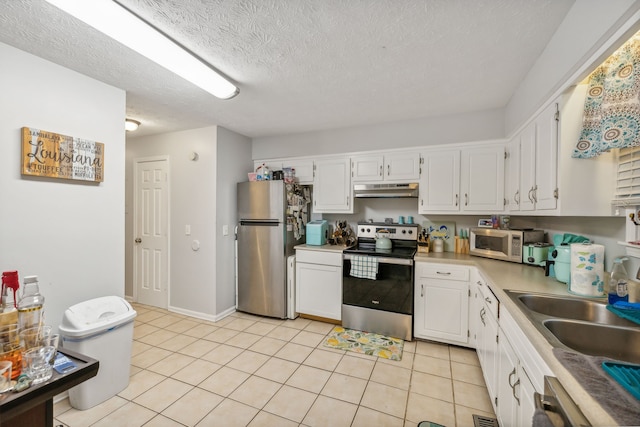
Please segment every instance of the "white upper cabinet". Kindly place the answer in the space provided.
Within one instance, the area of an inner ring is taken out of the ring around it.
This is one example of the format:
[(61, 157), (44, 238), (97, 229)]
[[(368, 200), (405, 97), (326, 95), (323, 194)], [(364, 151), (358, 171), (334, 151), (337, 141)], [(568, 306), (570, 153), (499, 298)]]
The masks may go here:
[(283, 167), (290, 167), (296, 170), (294, 175), (296, 182), (297, 182), (303, 185), (309, 185), (313, 184), (314, 175), (313, 174), (314, 163), (313, 160), (295, 159), (284, 159), (283, 162)]
[(419, 213), (448, 212), (455, 212), (459, 211), (460, 156), (460, 150), (456, 150), (431, 151), (425, 152), (423, 156), (423, 169), (419, 186)]
[(394, 181), (417, 181), (420, 176), (420, 154), (416, 152), (410, 153), (401, 153), (385, 154), (384, 158), (385, 164), (384, 172), (385, 174), (385, 180)]
[(391, 153), (376, 155), (372, 155), (356, 156), (352, 158), (352, 178), (353, 182), (378, 182), (382, 181), (399, 182), (416, 182), (420, 177), (420, 154), (417, 152), (408, 152), (406, 153)]
[(507, 184), (509, 190), (508, 197), (509, 201), (508, 207), (511, 212), (521, 211), (525, 212), (555, 210), (557, 206), (558, 188), (558, 103), (552, 103), (519, 133), (510, 142), (511, 155), (515, 152), (520, 155), (509, 157), (509, 177), (514, 181)]
[(502, 212), (504, 208), (504, 175), (505, 153), (504, 145), (463, 149), (461, 157), (461, 209), (466, 212)]
[(384, 157), (381, 155), (373, 155), (369, 156), (359, 156), (352, 158), (352, 178), (353, 182), (361, 182), (382, 181), (384, 178)]
[(514, 212), (520, 210), (521, 197), (520, 186), (520, 135), (516, 135), (508, 144), (507, 149), (507, 158), (505, 176), (505, 209)]
[(343, 157), (337, 158), (318, 160), (315, 163), (315, 175), (313, 183), (313, 212), (318, 213), (353, 213), (353, 194), (351, 182), (351, 163), (349, 158)]
[(558, 196), (558, 182), (557, 178), (558, 164), (558, 124), (559, 120), (558, 103), (554, 102), (544, 110), (542, 112), (535, 121), (536, 131), (536, 180), (535, 201), (537, 210), (545, 210), (556, 209)]
[(504, 144), (479, 144), (476, 146), (459, 149), (424, 151), (423, 156), (424, 160), (422, 176), (420, 183), (419, 214), (450, 212), (481, 213), (489, 212), (496, 213), (504, 211), (504, 177), (505, 151)]

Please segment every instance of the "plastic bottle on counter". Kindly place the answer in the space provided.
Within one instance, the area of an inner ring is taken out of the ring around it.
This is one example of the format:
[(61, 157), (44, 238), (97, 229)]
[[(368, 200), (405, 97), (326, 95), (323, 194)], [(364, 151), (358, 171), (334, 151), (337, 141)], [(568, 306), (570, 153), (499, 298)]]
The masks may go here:
[(628, 302), (629, 298), (628, 293), (628, 276), (625, 268), (622, 262), (629, 258), (624, 257), (615, 259), (609, 283), (608, 302), (610, 304), (614, 304), (615, 302), (622, 301)]
[(41, 295), (39, 291), (38, 276), (25, 276), (23, 280), (24, 288), (22, 296), (18, 302), (18, 309), (19, 325), (22, 330), (33, 327), (38, 327), (44, 324), (44, 296)]

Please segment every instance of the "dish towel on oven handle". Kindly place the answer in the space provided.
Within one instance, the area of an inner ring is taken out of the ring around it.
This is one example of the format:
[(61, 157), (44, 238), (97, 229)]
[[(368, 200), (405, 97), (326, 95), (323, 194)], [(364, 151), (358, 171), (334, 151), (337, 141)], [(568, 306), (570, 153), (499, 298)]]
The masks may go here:
[(376, 280), (377, 275), (378, 271), (378, 262), (377, 258), (368, 256), (363, 256), (353, 255), (351, 259), (351, 266), (350, 275), (354, 277), (367, 279)]

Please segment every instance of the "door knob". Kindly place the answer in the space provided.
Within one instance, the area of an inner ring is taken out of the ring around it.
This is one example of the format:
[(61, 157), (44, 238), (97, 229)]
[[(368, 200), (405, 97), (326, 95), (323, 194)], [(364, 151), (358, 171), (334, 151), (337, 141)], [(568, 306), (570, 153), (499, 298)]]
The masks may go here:
[(135, 243), (141, 243), (142, 241), (142, 239), (138, 237), (138, 238), (135, 239)]

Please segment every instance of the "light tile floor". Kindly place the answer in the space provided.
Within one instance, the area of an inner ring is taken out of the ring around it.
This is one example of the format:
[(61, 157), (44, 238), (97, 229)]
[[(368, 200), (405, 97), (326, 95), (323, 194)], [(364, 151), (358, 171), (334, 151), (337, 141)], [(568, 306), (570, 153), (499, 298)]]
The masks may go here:
[(138, 315), (135, 321), (130, 384), (126, 389), (105, 402), (85, 411), (75, 410), (65, 398), (54, 405), (55, 425), (74, 427), (96, 426), (157, 427), (182, 426), (338, 426), (399, 426), (414, 427), (421, 421), (427, 420), (447, 426), (473, 426), (472, 414), (495, 417), (475, 351), (459, 347), (421, 341), (405, 342), (402, 360), (398, 362), (326, 348), (321, 344), (334, 325), (306, 319), (279, 320), (238, 313), (214, 323), (134, 303)]

